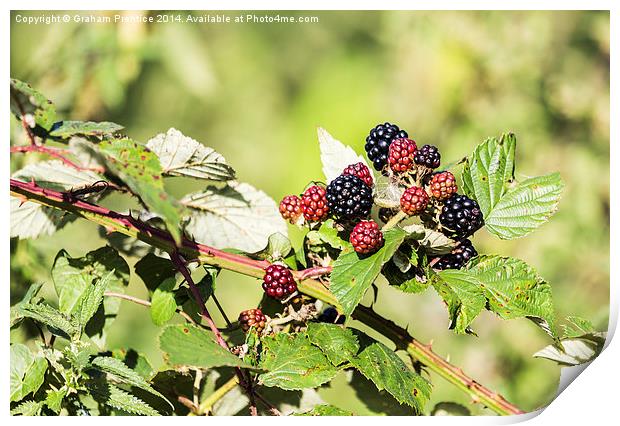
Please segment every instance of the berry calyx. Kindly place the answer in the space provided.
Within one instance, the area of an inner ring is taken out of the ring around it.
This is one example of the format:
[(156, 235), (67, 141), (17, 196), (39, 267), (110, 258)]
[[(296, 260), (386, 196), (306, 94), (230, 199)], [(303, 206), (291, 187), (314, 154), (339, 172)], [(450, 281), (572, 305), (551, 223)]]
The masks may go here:
[(448, 171), (436, 173), (432, 176), (430, 183), (430, 188), (431, 196), (436, 199), (440, 201), (446, 200), (456, 193), (458, 189), (454, 175)]
[(408, 136), (407, 132), (401, 129), (396, 125), (386, 122), (375, 127), (374, 127), (366, 138), (365, 149), (369, 160), (373, 163), (373, 167), (377, 170), (382, 170), (385, 165), (387, 164), (389, 152), (389, 147), (393, 140), (399, 138), (407, 138)]
[(450, 253), (440, 257), (433, 267), (438, 270), (451, 269), (460, 269), (470, 260), (478, 255), (478, 254), (470, 240), (465, 239)]
[(277, 299), (282, 299), (291, 295), (297, 291), (297, 285), (291, 272), (287, 267), (277, 264), (272, 264), (266, 268), (264, 277), (262, 287), (266, 294), (271, 297)]
[(279, 205), (279, 211), (281, 215), (284, 219), (289, 221), (291, 224), (295, 224), (302, 214), (302, 202), (301, 198), (295, 195), (286, 195), (281, 201)]
[(357, 162), (359, 163), (353, 164), (348, 166), (343, 170), (342, 175), (351, 175), (359, 177), (365, 183), (370, 187), (372, 187), (374, 183), (372, 174), (366, 165), (361, 162)]
[(441, 157), (438, 148), (434, 146), (430, 145), (425, 145), (416, 151), (414, 155), (414, 159), (415, 163), (419, 165), (424, 166), (430, 169), (435, 169), (439, 167)]
[(260, 335), (264, 329), (267, 319), (260, 309), (251, 309), (243, 311), (240, 314), (238, 320), (242, 329), (246, 333), (253, 327), (255, 331)]
[(372, 190), (363, 180), (356, 176), (350, 175), (340, 175), (327, 186), (326, 195), (328, 206), (331, 212), (343, 219), (350, 219), (367, 217), (370, 213), (373, 203)]
[(372, 220), (364, 220), (355, 225), (350, 234), (349, 240), (353, 246), (354, 250), (359, 254), (368, 254), (373, 253), (383, 246), (384, 242), (383, 235), (377, 223)]
[(324, 187), (317, 185), (313, 185), (306, 189), (301, 198), (301, 207), (305, 220), (313, 222), (319, 222), (327, 218), (329, 211), (326, 196), (326, 190)]
[(445, 201), (439, 217), (439, 221), (442, 226), (442, 232), (449, 237), (461, 240), (469, 236), (482, 227), (483, 223), (483, 215), (477, 202), (464, 195), (455, 194)]
[(410, 216), (418, 215), (424, 212), (429, 202), (429, 197), (424, 189), (416, 186), (411, 187), (406, 189), (400, 199), (401, 210), (405, 213)]
[(405, 138), (398, 138), (393, 141), (389, 147), (389, 153), (388, 160), (391, 170), (397, 173), (401, 173), (410, 170), (414, 164), (414, 157), (417, 147), (415, 141)]

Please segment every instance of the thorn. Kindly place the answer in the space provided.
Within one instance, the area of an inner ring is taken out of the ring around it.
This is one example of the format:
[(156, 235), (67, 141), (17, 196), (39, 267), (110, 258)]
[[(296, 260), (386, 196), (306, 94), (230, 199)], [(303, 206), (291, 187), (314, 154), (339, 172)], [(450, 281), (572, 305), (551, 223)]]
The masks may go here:
[(107, 235), (109, 235), (115, 232), (115, 229), (112, 227), (108, 226), (104, 226), (106, 234)]

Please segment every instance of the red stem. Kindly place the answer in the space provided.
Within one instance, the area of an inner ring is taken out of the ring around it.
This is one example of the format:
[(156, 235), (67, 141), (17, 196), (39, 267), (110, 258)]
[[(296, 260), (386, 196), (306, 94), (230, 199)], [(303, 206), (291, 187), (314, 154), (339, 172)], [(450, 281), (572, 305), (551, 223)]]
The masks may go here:
[(23, 153), (36, 152), (46, 154), (58, 159), (62, 161), (64, 164), (77, 170), (86, 171), (90, 171), (102, 173), (104, 172), (104, 169), (100, 167), (96, 168), (89, 168), (83, 167), (75, 163), (67, 158), (63, 155), (67, 150), (57, 149), (33, 144), (28, 146), (13, 146), (9, 149), (11, 153)]

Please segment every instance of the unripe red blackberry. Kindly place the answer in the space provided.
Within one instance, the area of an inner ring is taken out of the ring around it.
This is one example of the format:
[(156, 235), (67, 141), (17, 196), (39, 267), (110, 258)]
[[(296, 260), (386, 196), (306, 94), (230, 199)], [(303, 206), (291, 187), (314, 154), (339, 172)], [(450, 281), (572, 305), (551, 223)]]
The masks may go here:
[(349, 240), (353, 246), (355, 251), (360, 254), (368, 254), (373, 253), (383, 246), (384, 242), (383, 235), (377, 223), (372, 220), (363, 220), (356, 224), (350, 234)]
[(284, 299), (297, 291), (297, 285), (291, 272), (287, 267), (277, 264), (272, 264), (266, 268), (264, 277), (262, 287), (266, 294), (271, 297), (277, 299)]
[(363, 181), (370, 187), (372, 187), (374, 183), (372, 174), (366, 165), (361, 162), (357, 162), (359, 163), (353, 164), (348, 166), (343, 170), (342, 175), (353, 175), (359, 177)]
[(294, 225), (302, 214), (302, 202), (301, 198), (295, 195), (286, 195), (281, 201), (279, 205), (279, 210), (282, 217), (287, 220)]
[(415, 141), (405, 138), (397, 138), (390, 144), (388, 160), (390, 167), (394, 172), (399, 173), (409, 170), (414, 166), (414, 157), (417, 147)]
[(317, 185), (313, 185), (306, 189), (301, 198), (301, 206), (304, 217), (307, 221), (315, 222), (319, 222), (327, 218), (329, 211), (326, 196), (326, 190), (324, 187)]
[(436, 199), (440, 201), (446, 200), (456, 193), (458, 189), (454, 175), (448, 171), (443, 172), (435, 173), (432, 177), (430, 181), (430, 188), (431, 196)]
[(421, 214), (426, 208), (429, 202), (429, 197), (424, 189), (416, 186), (411, 187), (406, 189), (401, 197), (400, 202), (401, 210), (408, 215), (412, 216)]
[(266, 317), (260, 309), (250, 309), (241, 312), (239, 316), (238, 320), (242, 329), (246, 333), (253, 327), (255, 331), (259, 334), (261, 334), (265, 327), (266, 321)]
[(470, 260), (478, 255), (478, 254), (470, 240), (464, 239), (451, 253), (441, 256), (434, 266), (434, 268), (439, 270), (450, 269), (460, 269)]
[(430, 169), (435, 169), (440, 166), (440, 161), (441, 157), (438, 148), (434, 146), (430, 145), (425, 145), (418, 149), (414, 155), (414, 160), (416, 164), (424, 166)]

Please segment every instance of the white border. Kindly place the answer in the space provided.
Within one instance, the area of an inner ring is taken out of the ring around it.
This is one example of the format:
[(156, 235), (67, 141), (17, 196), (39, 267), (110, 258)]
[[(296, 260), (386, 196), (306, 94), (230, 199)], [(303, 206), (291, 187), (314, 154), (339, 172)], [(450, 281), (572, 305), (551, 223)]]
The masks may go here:
[[(501, 2), (486, 0), (464, 2), (436, 0), (432, 2), (420, 2), (385, 0), (380, 2), (358, 1), (353, 6), (346, 2), (316, 0), (311, 2), (265, 1), (255, 4), (249, 1), (220, 1), (201, 2), (182, 0), (171, 2), (124, 1), (110, 0), (100, 3), (59, 0), (52, 3), (55, 10), (117, 9), (121, 10), (164, 9), (253, 10), (343, 10), (351, 9), (362, 10), (487, 10), (568, 10), (611, 10), (611, 102), (610, 117), (618, 117), (618, 86), (614, 78), (619, 72), (616, 44), (618, 40), (618, 14), (615, 2), (598, 0), (582, 1), (567, 0), (560, 2), (534, 0), (506, 1)], [(468, 418), (428, 417), (412, 419), (408, 418), (390, 418), (389, 422), (404, 423), (415, 422), (439, 424), (505, 424), (533, 418), (530, 424), (546, 424), (545, 422), (591, 423), (608, 424), (609, 420), (616, 417), (617, 390), (614, 386), (619, 376), (620, 343), (611, 340), (617, 324), (619, 299), (617, 290), (618, 266), (614, 264), (611, 270), (611, 297), (608, 347), (598, 359), (564, 392), (537, 417), (532, 414), (516, 418), (480, 417)], [(8, 22), (10, 9), (33, 10), (48, 10), (51, 2), (39, 1), (6, 1), (1, 3), (5, 12), (1, 29), (3, 52), (1, 57), (4, 82), (9, 79), (10, 26)], [(620, 212), (614, 183), (618, 182), (620, 171), (611, 166), (611, 218), (617, 218)], [(5, 140), (8, 146), (9, 89), (5, 85), (5, 101), (0, 103), (3, 114), (0, 123)], [(1, 267), (4, 274), (5, 296), (9, 294), (9, 247), (7, 243), (2, 246)], [(9, 241), (8, 220), (8, 193), (0, 201), (5, 242)], [(618, 259), (618, 227), (616, 222), (611, 222), (611, 259)], [(5, 183), (9, 175), (9, 153), (6, 145), (0, 152), (3, 166), (2, 177)], [(8, 366), (8, 327), (0, 327), (5, 342), (1, 353), (4, 366)], [(0, 401), (8, 401), (8, 367), (0, 379), (3, 384), (0, 393)], [(188, 422), (195, 421), (236, 423), (237, 418), (186, 418)], [(357, 424), (372, 420), (365, 418), (337, 418), (338, 423)], [(153, 422), (159, 424), (169, 421), (165, 418), (131, 418), (132, 422)], [(617, 142), (618, 129), (617, 120), (611, 120), (610, 140)], [(610, 153), (611, 164), (617, 164), (619, 148), (612, 142)], [(330, 422), (335, 419), (294, 418), (296, 422)], [(42, 420), (33, 418), (10, 418), (10, 422), (28, 423)], [(41, 421), (51, 422), (84, 421), (84, 419), (49, 418)], [(251, 420), (260, 424), (286, 420), (271, 418), (257, 418)], [(8, 303), (4, 302), (1, 308), (4, 318), (8, 318)], [(88, 421), (97, 423), (109, 421), (104, 417), (93, 417)], [(6, 402), (4, 413), (8, 417), (8, 406)], [(246, 417), (238, 421), (247, 421)]]

